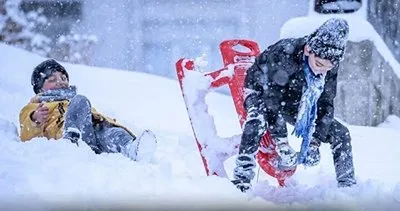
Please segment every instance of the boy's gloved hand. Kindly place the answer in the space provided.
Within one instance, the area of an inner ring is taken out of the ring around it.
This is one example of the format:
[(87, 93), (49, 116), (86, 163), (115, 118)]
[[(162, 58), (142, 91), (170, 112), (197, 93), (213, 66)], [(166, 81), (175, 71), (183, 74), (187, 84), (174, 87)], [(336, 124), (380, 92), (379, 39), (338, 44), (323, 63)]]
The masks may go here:
[(250, 181), (245, 181), (238, 179), (230, 181), (242, 192), (245, 193), (251, 189), (251, 185)]
[(315, 166), (319, 164), (321, 158), (319, 149), (320, 145), (321, 142), (318, 139), (314, 138), (313, 138), (310, 143), (309, 149), (308, 150), (307, 155), (304, 162), (304, 166), (306, 166), (310, 167)]
[(276, 151), (279, 157), (278, 160), (279, 161), (278, 166), (279, 169), (290, 169), (296, 166), (297, 165), (298, 153), (289, 145), (288, 138), (286, 137), (284, 138), (273, 138), (274, 143), (275, 141), (276, 147)]
[(235, 180), (231, 181), (235, 186), (243, 192), (244, 192), (248, 191), (251, 187), (251, 181), (254, 177), (256, 173), (252, 170), (256, 167), (255, 155), (253, 154), (239, 154), (236, 160), (236, 166), (234, 169), (233, 177), (234, 175)]

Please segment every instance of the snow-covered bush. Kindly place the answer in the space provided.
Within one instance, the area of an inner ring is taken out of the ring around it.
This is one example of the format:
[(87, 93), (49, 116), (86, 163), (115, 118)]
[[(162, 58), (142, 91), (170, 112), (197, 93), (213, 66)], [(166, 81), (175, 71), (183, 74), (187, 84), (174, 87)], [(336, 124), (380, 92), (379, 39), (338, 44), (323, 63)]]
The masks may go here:
[(21, 0), (0, 0), (0, 41), (6, 43), (10, 45), (16, 46), (41, 55), (44, 56), (49, 56), (51, 49), (51, 39), (42, 33), (36, 30), (38, 26), (47, 24), (47, 19), (41, 14), (42, 12), (41, 10), (25, 13), (19, 8)]
[(97, 37), (92, 35), (83, 35), (71, 33), (67, 35), (61, 35), (58, 39), (55, 44), (56, 49), (54, 49), (54, 55), (64, 61), (67, 61), (73, 63), (89, 64), (91, 56), (92, 50), (93, 45), (97, 43)]
[(61, 34), (54, 38), (46, 36), (40, 29), (46, 28), (46, 25), (51, 24), (43, 14), (43, 9), (39, 8), (37, 11), (22, 12), (21, 5), (22, 0), (0, 0), (0, 41), (13, 46), (19, 47), (38, 54), (45, 57), (49, 57), (68, 62), (74, 63), (89, 64), (93, 45), (97, 43), (97, 38), (92, 35), (83, 35), (75, 33), (71, 33), (66, 35)]

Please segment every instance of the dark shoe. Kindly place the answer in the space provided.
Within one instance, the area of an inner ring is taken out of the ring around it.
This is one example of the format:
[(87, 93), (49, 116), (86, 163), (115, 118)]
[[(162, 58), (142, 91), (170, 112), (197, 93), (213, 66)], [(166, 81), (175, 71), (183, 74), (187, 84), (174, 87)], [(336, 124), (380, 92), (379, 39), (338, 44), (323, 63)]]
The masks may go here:
[(354, 179), (347, 179), (349, 180), (338, 181), (338, 187), (341, 188), (346, 187), (350, 187), (356, 184), (356, 180)]
[(71, 142), (76, 144), (77, 145), (78, 145), (78, 141), (80, 138), (81, 134), (79, 130), (75, 128), (67, 128), (63, 135), (63, 138), (66, 139), (70, 140)]
[(315, 166), (319, 164), (321, 157), (319, 149), (320, 143), (316, 141), (311, 141), (309, 148), (307, 152), (307, 155), (304, 161), (304, 164), (302, 165), (309, 167)]

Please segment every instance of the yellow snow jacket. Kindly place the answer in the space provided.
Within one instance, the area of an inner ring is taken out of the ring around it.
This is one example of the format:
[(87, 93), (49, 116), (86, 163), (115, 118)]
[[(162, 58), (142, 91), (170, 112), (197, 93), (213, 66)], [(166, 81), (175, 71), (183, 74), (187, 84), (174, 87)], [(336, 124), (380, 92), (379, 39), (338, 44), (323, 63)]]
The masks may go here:
[[(35, 98), (32, 98), (31, 102), (24, 106), (20, 112), (19, 118), (21, 131), (20, 136), (21, 140), (25, 142), (35, 137), (45, 137), (49, 139), (58, 139), (62, 137), (64, 122), (64, 116), (68, 108), (69, 100), (60, 101), (48, 102), (43, 105), (49, 108), (49, 116), (46, 122), (40, 125), (31, 120), (31, 116), (34, 111), (38, 108), (39, 104), (38, 102), (35, 102)], [(116, 122), (116, 120), (101, 114), (92, 107), (91, 109), (92, 113), (92, 118), (93, 124), (107, 122), (113, 126), (124, 128), (128, 132), (134, 137), (136, 137), (133, 132), (121, 125)]]

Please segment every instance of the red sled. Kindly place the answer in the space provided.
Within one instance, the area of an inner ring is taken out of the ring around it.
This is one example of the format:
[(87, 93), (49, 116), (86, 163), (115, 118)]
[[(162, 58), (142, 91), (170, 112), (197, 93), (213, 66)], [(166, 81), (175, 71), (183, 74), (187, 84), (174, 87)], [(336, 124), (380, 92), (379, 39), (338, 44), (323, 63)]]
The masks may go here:
[[(246, 120), (246, 112), (243, 106), (244, 98), (244, 81), (246, 74), (246, 70), (253, 64), (256, 57), (260, 52), (256, 42), (248, 40), (225, 40), (220, 45), (220, 49), (224, 65), (222, 69), (215, 71), (204, 73), (195, 70), (196, 65), (193, 59), (182, 58), (176, 62), (176, 68), (177, 74), (193, 131), (202, 160), (207, 175), (217, 175), (223, 177), (228, 177), (224, 165), (224, 161), (232, 156), (237, 155), (240, 141), (229, 139), (223, 139), (217, 136), (215, 125), (212, 118), (207, 111), (208, 108), (205, 102), (205, 96), (215, 88), (225, 85), (229, 86), (230, 91), (238, 117), (240, 125), (243, 126)], [(282, 170), (277, 168), (278, 160), (278, 156), (275, 150), (275, 145), (272, 140), (268, 130), (262, 138), (256, 158), (261, 169), (269, 175), (277, 179), (280, 186), (285, 186), (285, 180), (294, 174), (296, 167), (289, 169)], [(243, 47), (249, 51), (246, 52), (237, 51), (233, 48)]]

